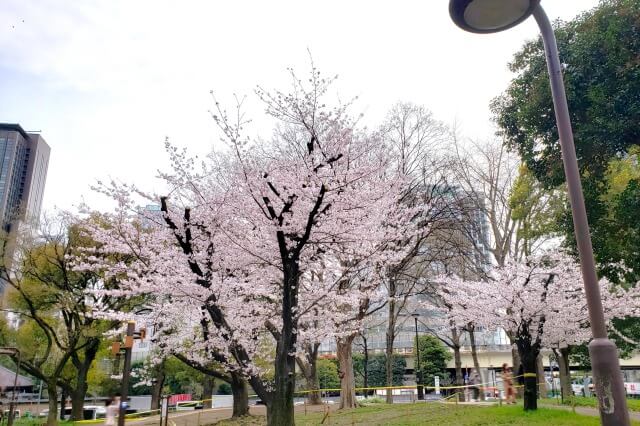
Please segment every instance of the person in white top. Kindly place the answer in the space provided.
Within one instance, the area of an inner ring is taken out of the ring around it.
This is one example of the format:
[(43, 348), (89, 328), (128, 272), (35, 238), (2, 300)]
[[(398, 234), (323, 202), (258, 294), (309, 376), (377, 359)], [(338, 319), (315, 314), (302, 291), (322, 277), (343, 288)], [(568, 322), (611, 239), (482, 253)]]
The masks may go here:
[(106, 410), (106, 415), (105, 426), (115, 426), (116, 422), (115, 420), (117, 415), (119, 414), (120, 402), (119, 396), (118, 397), (110, 398), (105, 402)]

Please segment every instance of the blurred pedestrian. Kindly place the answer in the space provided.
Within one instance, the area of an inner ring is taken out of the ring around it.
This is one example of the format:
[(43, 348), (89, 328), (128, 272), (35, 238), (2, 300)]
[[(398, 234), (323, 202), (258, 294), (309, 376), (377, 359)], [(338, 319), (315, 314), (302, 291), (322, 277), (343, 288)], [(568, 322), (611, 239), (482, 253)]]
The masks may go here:
[(105, 402), (106, 411), (106, 415), (105, 426), (115, 426), (116, 422), (115, 420), (119, 413), (120, 405), (120, 400), (118, 396), (114, 397), (109, 397)]
[(516, 404), (513, 382), (512, 370), (505, 362), (502, 367), (503, 368), (502, 375), (504, 389), (505, 393), (506, 403), (509, 404)]

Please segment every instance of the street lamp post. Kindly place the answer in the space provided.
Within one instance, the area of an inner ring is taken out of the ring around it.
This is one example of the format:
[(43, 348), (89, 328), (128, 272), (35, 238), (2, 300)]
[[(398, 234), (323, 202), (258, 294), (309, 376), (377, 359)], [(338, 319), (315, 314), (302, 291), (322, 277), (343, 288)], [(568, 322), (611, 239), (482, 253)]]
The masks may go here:
[(415, 313), (411, 315), (414, 317), (415, 329), (416, 351), (416, 374), (417, 394), (418, 400), (424, 400), (424, 390), (422, 380), (422, 373), (420, 367), (420, 355), (418, 335), (418, 319), (419, 313)]
[(574, 229), (580, 261), (593, 339), (589, 345), (589, 350), (600, 413), (601, 423), (607, 426), (625, 426), (630, 424), (623, 381), (620, 369), (617, 349), (614, 343), (608, 339), (596, 270), (574, 143), (562, 73), (554, 31), (546, 14), (540, 4), (540, 0), (450, 0), (449, 11), (454, 23), (466, 31), (477, 33), (494, 33), (513, 27), (533, 15), (540, 29), (544, 45), (563, 161), (574, 225)]
[(146, 337), (146, 328), (140, 328), (139, 331), (135, 331), (135, 322), (129, 321), (127, 324), (126, 333), (124, 337), (124, 343), (114, 342), (112, 346), (112, 352), (116, 359), (114, 366), (116, 369), (119, 364), (119, 356), (122, 351), (124, 354), (124, 364), (122, 370), (120, 401), (118, 421), (118, 426), (124, 426), (125, 420), (126, 410), (128, 406), (128, 395), (129, 381), (131, 373), (132, 352), (135, 339), (142, 340)]

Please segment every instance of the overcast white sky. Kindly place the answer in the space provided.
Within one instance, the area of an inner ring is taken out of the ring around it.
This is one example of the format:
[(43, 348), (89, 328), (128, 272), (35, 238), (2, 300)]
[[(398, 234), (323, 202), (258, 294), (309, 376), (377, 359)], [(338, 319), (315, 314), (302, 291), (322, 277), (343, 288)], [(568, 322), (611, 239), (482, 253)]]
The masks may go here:
[[(426, 105), (441, 121), (456, 122), (464, 135), (476, 138), (490, 137), (493, 133), (488, 106), (490, 100), (505, 89), (511, 77), (506, 65), (524, 41), (538, 35), (533, 18), (505, 33), (480, 36), (462, 32), (448, 19), (448, 0), (398, 0), (392, 1), (354, 0), (228, 1), (101, 0), (0, 0), (0, 122), (18, 122), (27, 130), (40, 130), (52, 149), (44, 208), (70, 208), (84, 199), (97, 206), (103, 201), (88, 189), (96, 180), (112, 177), (160, 191), (154, 178), (157, 169), (166, 167), (163, 142), (167, 135), (174, 143), (201, 154), (208, 152), (219, 139), (207, 110), (212, 106), (209, 90), (214, 90), (221, 101), (230, 103), (232, 93), (251, 94), (255, 85), (286, 88), (288, 66), (305, 73), (308, 69), (308, 48), (322, 73), (340, 75), (337, 89), (342, 98), (360, 96), (356, 111), (365, 113), (367, 123), (378, 123), (392, 104), (401, 100)], [(542, 0), (550, 19), (569, 19), (597, 4), (597, 0)], [(257, 108), (257, 103), (250, 97), (250, 107)]]

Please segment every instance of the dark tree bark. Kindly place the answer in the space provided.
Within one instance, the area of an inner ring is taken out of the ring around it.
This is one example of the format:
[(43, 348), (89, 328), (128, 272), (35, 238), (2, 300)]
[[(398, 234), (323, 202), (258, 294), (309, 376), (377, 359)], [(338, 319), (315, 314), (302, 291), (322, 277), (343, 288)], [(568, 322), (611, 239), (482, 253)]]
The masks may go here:
[(307, 344), (305, 346), (305, 353), (304, 358), (298, 357), (296, 360), (301, 371), (306, 381), (308, 393), (307, 394), (307, 403), (311, 405), (318, 405), (322, 404), (322, 401), (319, 389), (319, 381), (317, 371), (317, 362), (318, 352), (320, 345), (318, 342), (311, 345)]
[[(466, 327), (469, 335), (471, 348), (472, 357), (474, 365), (474, 369), (477, 371), (481, 378), (482, 384), (486, 383), (486, 378), (483, 374), (479, 363), (477, 351), (477, 347), (475, 337), (475, 326), (471, 323)], [(484, 389), (480, 388), (480, 397), (481, 401), (485, 401), (485, 394)], [(482, 387), (484, 388), (484, 384)]]
[(64, 420), (64, 416), (66, 405), (66, 401), (68, 394), (64, 387), (62, 389), (60, 401), (60, 414), (59, 416), (60, 420)]
[(165, 379), (165, 367), (164, 369), (165, 359), (160, 364), (156, 366), (155, 371), (155, 380), (152, 386), (151, 395), (151, 410), (156, 410), (160, 409), (161, 404), (162, 390), (164, 385)]
[(358, 405), (355, 393), (355, 379), (353, 367), (352, 348), (352, 344), (357, 334), (353, 334), (346, 337), (336, 339), (337, 347), (337, 354), (339, 366), (339, 374), (341, 386), (340, 405), (340, 409), (356, 408)]
[[(515, 334), (515, 341), (520, 359), (524, 372), (524, 391), (523, 395), (524, 407), (526, 411), (537, 409), (538, 386), (537, 385), (537, 362), (540, 352), (544, 327), (546, 320), (543, 315), (537, 319), (535, 338), (532, 336), (531, 327), (533, 327), (533, 318), (522, 319)], [(542, 302), (546, 300), (548, 287), (554, 278), (554, 274), (549, 276), (544, 283), (544, 290), (541, 295)]]
[(83, 350), (83, 359), (80, 359), (78, 352), (72, 354), (71, 359), (77, 374), (75, 386), (71, 391), (71, 398), (72, 407), (71, 419), (77, 421), (84, 420), (83, 408), (88, 388), (87, 376), (91, 366), (96, 357), (99, 348), (100, 342), (98, 339), (91, 338)]
[(536, 369), (538, 386), (539, 398), (547, 398), (547, 387), (545, 378), (542, 354), (539, 354), (536, 361)]
[(573, 391), (571, 385), (570, 369), (569, 358), (569, 354), (570, 350), (567, 346), (566, 348), (554, 349), (553, 350), (555, 357), (558, 362), (559, 369), (559, 373), (561, 396), (563, 400), (567, 399), (573, 395)]
[(368, 364), (369, 360), (368, 349), (368, 343), (366, 337), (363, 332), (362, 336), (363, 342), (363, 350), (364, 354), (363, 355), (363, 385), (365, 389), (364, 395), (367, 399), (369, 394), (368, 386), (369, 388), (368, 379)]
[(525, 350), (523, 354), (522, 350), (520, 354), (522, 364), (524, 369), (524, 387), (523, 398), (524, 408), (526, 411), (531, 410), (537, 410), (537, 401), (538, 393), (536, 367), (536, 363), (537, 353), (533, 353), (533, 351)]
[(215, 383), (215, 378), (209, 375), (205, 375), (203, 382), (203, 408), (207, 409), (213, 407), (212, 401), (212, 397), (214, 389)]
[[(458, 330), (455, 326), (451, 329), (452, 337), (452, 343), (450, 346), (454, 352), (455, 376), (455, 380), (456, 386), (463, 386), (464, 382), (462, 370), (461, 354), (460, 349), (460, 338)], [(464, 402), (465, 400), (464, 392), (459, 389), (458, 398), (459, 401)]]
[(47, 426), (54, 426), (58, 424), (58, 402), (57, 383), (53, 382), (47, 381), (47, 391), (49, 400), (48, 405), (49, 410), (47, 418)]
[(71, 392), (71, 399), (72, 409), (71, 416), (72, 420), (76, 421), (83, 420), (83, 410), (85, 399), (86, 392), (87, 388), (86, 377), (86, 372), (78, 372), (77, 385), (76, 389)]
[(294, 312), (297, 305), (299, 272), (298, 256), (290, 257), (286, 244), (283, 231), (278, 231), (278, 240), (283, 242), (280, 245), (281, 255), (284, 265), (283, 299), (282, 310), (282, 328), (278, 335), (276, 348), (275, 367), (275, 389), (271, 401), (267, 405), (267, 422), (269, 426), (285, 426), (294, 425), (293, 399), (295, 390), (295, 351), (297, 335), (294, 331), (297, 327), (297, 321), (294, 316)]
[[(386, 345), (385, 350), (386, 358), (385, 360), (386, 386), (389, 387), (393, 386), (393, 357), (394, 353), (393, 350), (396, 334), (396, 305), (395, 300), (391, 299), (388, 303), (388, 325), (386, 333)], [(386, 402), (389, 404), (393, 403), (393, 389), (386, 389)], [(389, 287), (389, 294), (395, 294), (395, 284), (393, 280), (390, 280)]]
[(230, 382), (233, 398), (233, 410), (232, 417), (235, 418), (249, 415), (248, 394), (248, 388), (246, 380), (239, 375), (232, 372), (231, 377), (231, 384)]
[[(518, 384), (521, 379), (515, 377), (520, 374), (521, 370), (521, 365), (522, 365), (520, 357), (517, 346), (515, 344), (515, 337), (513, 337), (513, 344), (511, 349), (512, 361), (512, 367), (514, 379), (514, 387)], [(524, 387), (515, 387), (515, 393), (518, 398), (522, 398), (524, 391)]]

